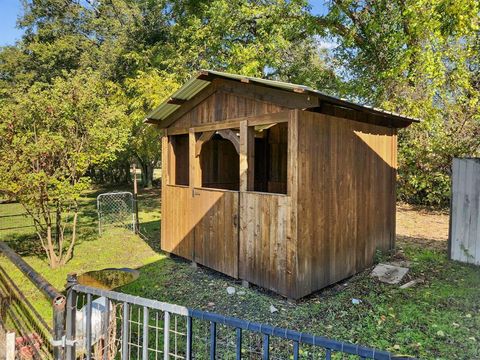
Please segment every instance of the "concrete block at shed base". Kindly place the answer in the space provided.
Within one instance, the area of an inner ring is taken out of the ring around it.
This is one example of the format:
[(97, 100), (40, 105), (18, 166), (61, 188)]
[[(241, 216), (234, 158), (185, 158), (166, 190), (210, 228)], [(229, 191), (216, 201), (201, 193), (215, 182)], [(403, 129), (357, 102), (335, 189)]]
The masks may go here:
[(378, 278), (379, 281), (390, 284), (398, 284), (404, 277), (408, 273), (409, 269), (404, 267), (397, 266), (386, 264), (378, 264), (371, 273), (371, 276)]

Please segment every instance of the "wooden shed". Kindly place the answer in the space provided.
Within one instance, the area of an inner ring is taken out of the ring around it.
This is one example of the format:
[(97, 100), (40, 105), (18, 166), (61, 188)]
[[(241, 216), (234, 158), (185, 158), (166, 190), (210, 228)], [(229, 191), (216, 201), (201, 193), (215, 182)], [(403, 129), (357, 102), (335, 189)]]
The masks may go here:
[(393, 249), (395, 236), (395, 193), (397, 129), (405, 127), (417, 120), (333, 97), (304, 86), (212, 71), (201, 71), (148, 116), (146, 121), (165, 129), (162, 141), (162, 208), (161, 249), (229, 275), (271, 290), (289, 298), (297, 299), (363, 270), (372, 264), (375, 251)]

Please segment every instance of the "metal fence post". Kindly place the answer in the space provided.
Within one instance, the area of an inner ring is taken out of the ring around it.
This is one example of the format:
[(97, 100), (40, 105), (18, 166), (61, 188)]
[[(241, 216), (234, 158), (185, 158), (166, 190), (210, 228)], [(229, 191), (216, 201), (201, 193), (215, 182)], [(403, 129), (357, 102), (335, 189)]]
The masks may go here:
[(73, 286), (78, 283), (76, 274), (69, 274), (67, 277), (67, 295), (66, 318), (66, 340), (65, 344), (66, 352), (65, 360), (76, 360), (76, 347), (75, 343), (76, 329), (76, 310), (77, 295), (75, 291), (73, 290)]
[(63, 360), (63, 355), (64, 351), (63, 346), (63, 339), (65, 332), (65, 310), (66, 300), (64, 296), (57, 296), (53, 301), (53, 354), (55, 360)]

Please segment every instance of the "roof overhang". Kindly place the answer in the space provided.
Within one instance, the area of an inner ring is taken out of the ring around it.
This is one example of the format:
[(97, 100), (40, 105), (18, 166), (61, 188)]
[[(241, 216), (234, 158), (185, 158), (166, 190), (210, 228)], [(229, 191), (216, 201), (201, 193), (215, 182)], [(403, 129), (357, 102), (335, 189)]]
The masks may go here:
[(257, 85), (295, 93), (307, 94), (318, 98), (320, 104), (326, 104), (355, 111), (372, 115), (379, 118), (385, 118), (385, 126), (400, 128), (405, 127), (414, 122), (419, 122), (419, 119), (384, 110), (328, 95), (307, 86), (234, 74), (227, 73), (209, 70), (202, 70), (196, 76), (192, 78), (154, 110), (148, 114), (145, 122), (159, 125), (161, 127), (168, 127), (169, 123), (161, 123), (181, 107), (185, 103), (194, 97), (207, 87), (214, 80), (218, 78), (245, 83), (251, 83)]

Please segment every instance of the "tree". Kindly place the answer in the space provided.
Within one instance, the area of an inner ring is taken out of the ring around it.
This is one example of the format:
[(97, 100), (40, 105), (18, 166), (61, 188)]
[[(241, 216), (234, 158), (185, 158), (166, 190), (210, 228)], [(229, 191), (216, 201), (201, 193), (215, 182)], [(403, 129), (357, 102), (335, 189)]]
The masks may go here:
[[(125, 142), (127, 133), (127, 123), (121, 93), (115, 84), (103, 81), (99, 75), (93, 72), (73, 73), (52, 79), (51, 84), (37, 82), (26, 92), (16, 92), (1, 100), (0, 113), (0, 191), (16, 198), (24, 207), (34, 221), (38, 236), (50, 264), (52, 268), (63, 265), (71, 258), (77, 237), (78, 199), (80, 195), (89, 185), (89, 180), (84, 174), (90, 166), (103, 164), (113, 159)], [(55, 240), (52, 234), (54, 222), (59, 230)]]
[(159, 165), (161, 158), (161, 143), (160, 139), (161, 135), (157, 127), (148, 125), (143, 122), (147, 113), (175, 90), (179, 87), (173, 74), (163, 73), (155, 69), (151, 69), (146, 72), (138, 71), (137, 76), (126, 80), (126, 87), (129, 98), (129, 115), (133, 122), (132, 127), (131, 136), (127, 150), (137, 159), (141, 167), (142, 173), (142, 182), (145, 187), (152, 187), (153, 179), (153, 171), (155, 166)]
[(453, 156), (474, 156), (479, 154), (480, 144), (480, 114), (479, 61), (478, 48), (480, 4), (474, 0), (414, 0), (375, 1), (333, 0), (328, 2), (329, 10), (325, 16), (311, 16), (311, 23), (322, 31), (326, 26), (329, 30), (329, 37), (339, 44), (333, 53), (342, 66), (338, 69), (349, 88), (349, 93), (366, 103), (420, 118), (424, 121), (401, 133), (399, 144), (399, 197), (406, 201), (431, 205), (448, 205), (450, 182), (450, 164)]

